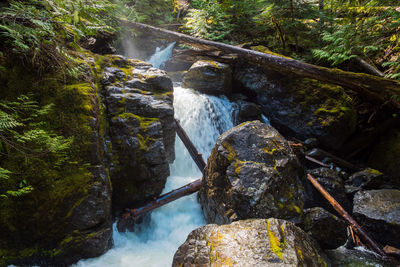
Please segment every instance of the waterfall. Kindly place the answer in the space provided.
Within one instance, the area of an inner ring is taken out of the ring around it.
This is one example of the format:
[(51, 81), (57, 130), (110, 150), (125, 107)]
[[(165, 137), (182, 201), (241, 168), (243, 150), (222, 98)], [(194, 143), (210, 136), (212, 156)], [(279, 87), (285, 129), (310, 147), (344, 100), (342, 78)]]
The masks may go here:
[(166, 47), (167, 48), (161, 49), (161, 47), (157, 47), (155, 53), (146, 61), (153, 65), (153, 67), (158, 68), (163, 68), (166, 61), (172, 56), (172, 52), (175, 45), (175, 42), (174, 42), (170, 44)]
[[(156, 267), (171, 266), (174, 253), (183, 242), (191, 231), (205, 224), (200, 205), (197, 201), (197, 194), (193, 194), (170, 203), (150, 213), (150, 221), (139, 226), (136, 232), (119, 233), (114, 225), (113, 237), (114, 241), (114, 247), (101, 257), (81, 261), (75, 266), (82, 267), (100, 266), (131, 267), (135, 266), (146, 267)], [(175, 115), (206, 161), (209, 156), (218, 136), (225, 131), (233, 127), (232, 115), (235, 104), (231, 103), (226, 97), (219, 97), (204, 95), (175, 84), (174, 89), (174, 99)], [(167, 192), (193, 181), (201, 177), (201, 173), (197, 168), (178, 136), (175, 143), (176, 159), (171, 166), (171, 175), (168, 179), (163, 193)], [(162, 57), (165, 55), (161, 50), (157, 53)], [(166, 48), (172, 50), (173, 43)], [(162, 60), (154, 60), (160, 62)]]

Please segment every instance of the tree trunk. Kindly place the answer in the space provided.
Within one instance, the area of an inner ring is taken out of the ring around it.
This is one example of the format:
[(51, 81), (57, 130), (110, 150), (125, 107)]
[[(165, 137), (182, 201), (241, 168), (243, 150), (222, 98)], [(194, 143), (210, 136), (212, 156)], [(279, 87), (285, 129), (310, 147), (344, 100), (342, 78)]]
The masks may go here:
[(125, 20), (121, 20), (122, 25), (136, 29), (166, 39), (180, 42), (203, 49), (214, 49), (236, 54), (244, 59), (257, 64), (268, 67), (277, 71), (284, 72), (314, 79), (325, 82), (342, 86), (362, 94), (373, 100), (383, 103), (389, 101), (400, 109), (400, 104), (391, 98), (393, 95), (400, 96), (400, 82), (394, 80), (386, 79), (362, 73), (355, 73), (313, 65), (279, 55), (264, 53), (213, 41), (208, 41), (183, 34), (162, 29), (148, 25)]
[(136, 209), (127, 209), (125, 213), (117, 219), (117, 228), (119, 232), (125, 232), (127, 229), (134, 232), (134, 227), (136, 223), (140, 222), (142, 216), (153, 210), (173, 201), (185, 196), (192, 194), (196, 192), (200, 189), (202, 183), (202, 179), (198, 179), (193, 182), (160, 196), (152, 201), (141, 207)]

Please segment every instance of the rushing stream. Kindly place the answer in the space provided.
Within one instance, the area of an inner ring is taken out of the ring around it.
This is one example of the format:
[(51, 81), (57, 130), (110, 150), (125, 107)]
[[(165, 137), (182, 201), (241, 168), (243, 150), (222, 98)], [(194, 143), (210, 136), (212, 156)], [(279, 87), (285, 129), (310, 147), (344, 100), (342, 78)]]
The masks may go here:
[[(136, 266), (171, 266), (173, 256), (178, 247), (183, 243), (190, 232), (205, 223), (200, 206), (197, 201), (197, 193), (170, 203), (152, 212), (150, 216), (150, 222), (143, 225), (135, 232), (119, 233), (114, 226), (113, 236), (114, 242), (114, 247), (104, 255), (98, 258), (80, 261), (76, 266), (119, 266), (123, 267)], [(221, 133), (233, 127), (232, 113), (234, 105), (226, 97), (221, 98), (199, 94), (189, 89), (182, 88), (177, 83), (174, 87), (174, 99), (175, 115), (206, 161), (216, 140)], [(167, 192), (197, 179), (201, 177), (201, 173), (197, 168), (183, 144), (177, 136), (175, 145), (176, 159), (171, 166), (171, 173), (163, 192)], [(159, 55), (166, 55), (163, 50), (158, 50)], [(166, 48), (172, 50), (173, 44)]]

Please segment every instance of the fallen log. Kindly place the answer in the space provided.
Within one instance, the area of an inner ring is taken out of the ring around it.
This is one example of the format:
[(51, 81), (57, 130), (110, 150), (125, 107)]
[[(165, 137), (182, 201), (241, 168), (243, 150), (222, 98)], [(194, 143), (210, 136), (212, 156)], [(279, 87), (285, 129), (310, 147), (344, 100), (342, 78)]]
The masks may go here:
[(179, 137), (182, 141), (187, 149), (189, 153), (201, 172), (205, 169), (206, 164), (203, 158), (201, 153), (199, 153), (184, 130), (181, 126), (178, 120), (175, 119), (176, 127), (176, 131)]
[(133, 22), (126, 20), (121, 20), (121, 24), (127, 27), (133, 28), (162, 38), (179, 42), (203, 49), (214, 49), (236, 54), (240, 57), (253, 63), (268, 67), (277, 71), (294, 74), (342, 86), (362, 94), (373, 100), (383, 103), (389, 101), (398, 108), (400, 108), (400, 104), (393, 99), (393, 95), (400, 96), (400, 82), (367, 74), (359, 73), (355, 73), (313, 65), (289, 58), (274, 54), (268, 54), (239, 47), (217, 42), (200, 39), (187, 35), (159, 28), (144, 24)]
[(196, 192), (200, 189), (202, 183), (202, 179), (197, 179), (195, 181), (160, 196), (154, 200), (139, 208), (135, 209), (128, 209), (121, 217), (125, 219), (131, 218), (135, 220), (144, 214), (155, 209), (173, 201), (185, 196), (192, 194)]
[(345, 219), (352, 229), (364, 242), (367, 246), (379, 255), (383, 257), (387, 257), (386, 253), (382, 249), (362, 228), (343, 208), (319, 183), (311, 174), (307, 174), (308, 179), (314, 186), (329, 202), (336, 211)]

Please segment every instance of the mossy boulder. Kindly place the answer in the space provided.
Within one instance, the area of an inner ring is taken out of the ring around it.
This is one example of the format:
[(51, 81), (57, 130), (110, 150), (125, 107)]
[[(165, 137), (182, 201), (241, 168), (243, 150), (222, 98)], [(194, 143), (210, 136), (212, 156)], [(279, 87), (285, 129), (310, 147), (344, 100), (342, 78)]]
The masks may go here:
[(400, 188), (400, 132), (400, 128), (395, 128), (391, 130), (380, 139), (375, 146), (369, 158), (368, 162), (370, 166), (379, 170), (390, 176), (390, 181), (395, 187)]
[(116, 215), (126, 208), (131, 208), (142, 202), (160, 194), (169, 175), (169, 165), (174, 159), (175, 128), (173, 103), (173, 89), (171, 80), (164, 71), (154, 68), (149, 64), (144, 62), (130, 60), (119, 56), (119, 62), (104, 69), (102, 78), (103, 90), (108, 111), (109, 133), (109, 144), (108, 151), (111, 181), (113, 185), (113, 208)]
[[(25, 157), (21, 160), (16, 157), (18, 151), (8, 150), (9, 157), (1, 157), (0, 164), (12, 172), (9, 181), (20, 181), (32, 186), (34, 190), (22, 196), (0, 196), (0, 266), (11, 264), (26, 265), (67, 266), (83, 258), (98, 257), (110, 248), (112, 242), (111, 207), (111, 188), (107, 171), (104, 165), (105, 110), (100, 100), (100, 90), (96, 82), (97, 73), (95, 56), (88, 53), (79, 55), (75, 60), (79, 63), (82, 73), (74, 77), (66, 75), (67, 70), (63, 73), (47, 73), (39, 79), (36, 72), (17, 65), (13, 62), (9, 62), (11, 67), (6, 69), (8, 75), (1, 75), (2, 99), (12, 100), (20, 94), (31, 95), (42, 106), (51, 104), (51, 109), (41, 120), (39, 125), (50, 132), (71, 140), (60, 161), (56, 161), (50, 151), (44, 154), (39, 153)], [(1, 192), (8, 186), (1, 181), (0, 186)]]
[(191, 88), (200, 92), (208, 94), (219, 95), (224, 94), (229, 95), (232, 89), (232, 72), (230, 66), (226, 64), (211, 60), (199, 60), (193, 64), (184, 76), (182, 86), (187, 88)]
[(212, 151), (205, 169), (203, 179), (203, 184), (199, 192), (199, 200), (206, 218), (209, 223), (223, 224), (238, 220), (250, 218), (264, 218), (275, 217), (298, 221), (302, 214), (304, 195), (301, 179), (304, 178), (304, 171), (288, 143), (274, 128), (257, 121), (242, 124), (226, 132), (219, 137), (215, 146)]
[(257, 101), (261, 106), (263, 111), (280, 130), (284, 130), (289, 134), (304, 140), (311, 137), (316, 137), (322, 145), (330, 148), (337, 149), (344, 143), (355, 130), (356, 126), (356, 113), (352, 105), (352, 100), (344, 91), (342, 87), (334, 85), (319, 82), (315, 80), (295, 76), (288, 74), (284, 74), (254, 66), (247, 63), (239, 62), (234, 70), (233, 79), (236, 90), (255, 97)]
[(219, 226), (214, 224), (203, 226), (191, 232), (186, 240), (179, 248), (175, 254), (172, 265), (173, 267), (182, 266), (290, 266), (328, 266), (322, 255), (317, 244), (303, 231), (290, 222), (277, 219), (271, 218), (267, 220), (263, 219), (253, 219), (234, 222), (233, 224)]

